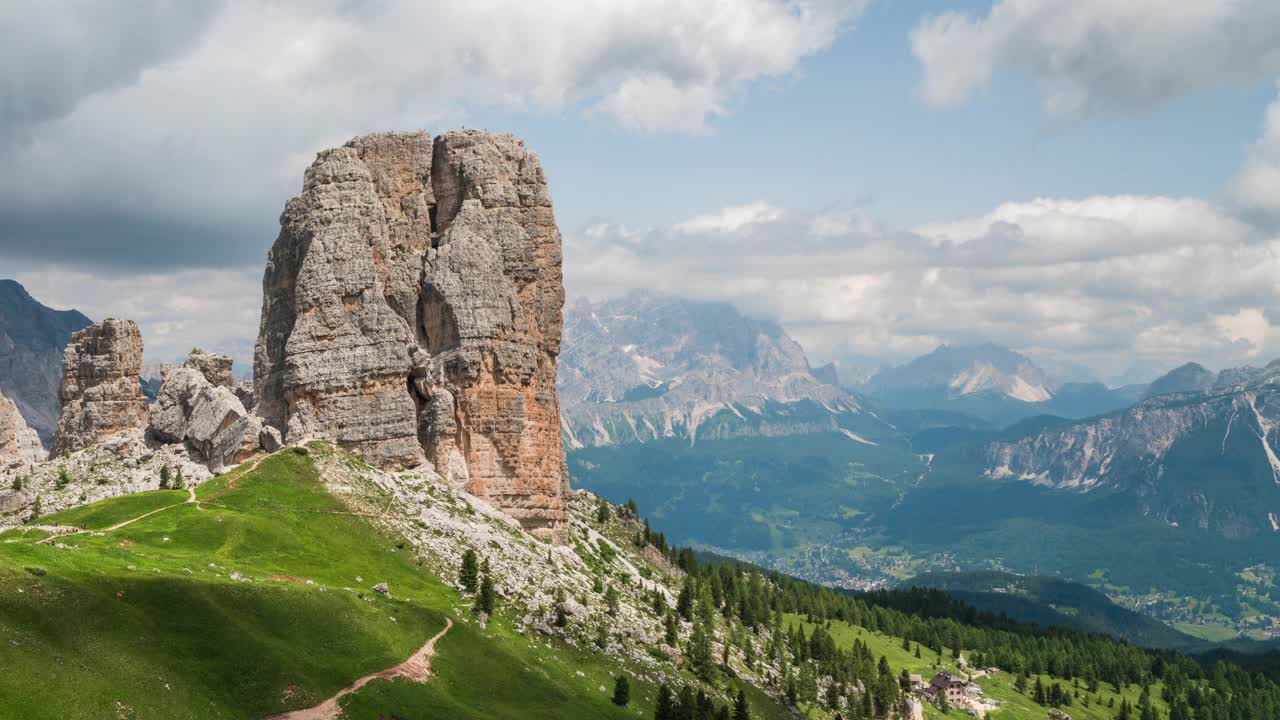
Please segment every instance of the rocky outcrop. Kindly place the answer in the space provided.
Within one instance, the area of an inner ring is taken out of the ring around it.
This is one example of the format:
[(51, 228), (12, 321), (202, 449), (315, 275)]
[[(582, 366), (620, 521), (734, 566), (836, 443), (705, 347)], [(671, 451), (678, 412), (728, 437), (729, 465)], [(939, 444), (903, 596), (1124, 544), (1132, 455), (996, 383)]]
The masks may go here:
[(356, 138), (342, 147), (322, 152), (306, 173), (302, 193), (287, 203), (265, 273), (263, 309), (255, 362), (256, 411), (291, 443), (307, 438), (331, 438), (378, 467), (417, 466), (429, 461), (449, 482), (495, 504), (542, 538), (563, 539), (567, 486), (555, 383), (562, 319), (561, 244), (540, 162), (517, 138), (464, 130), (433, 139), (425, 133), (378, 134)]
[(279, 447), (278, 436), (265, 432), (261, 419), (248, 412), (231, 387), (215, 384), (199, 369), (201, 360), (210, 354), (196, 351), (182, 367), (168, 372), (151, 409), (149, 435), (163, 443), (184, 443), (193, 458), (206, 464), (213, 472), (238, 464), (265, 447), (272, 452)]
[(230, 356), (223, 354), (208, 352), (195, 347), (188, 356), (181, 367), (198, 370), (210, 384), (221, 387), (234, 388), (235, 382), (232, 373), (233, 360)]
[(104, 438), (133, 429), (145, 428), (148, 420), (148, 406), (139, 381), (143, 351), (142, 335), (133, 321), (107, 319), (74, 334), (64, 353), (60, 391), (61, 413), (53, 444), (53, 456), (63, 455), (92, 445)]
[[(147, 438), (145, 429), (138, 428), (114, 435), (84, 449), (32, 465), (13, 468), (0, 467), (0, 529), (19, 524), (30, 518), (38, 499), (42, 514), (47, 514), (117, 496), (158, 489), (166, 466), (173, 483), (181, 479), (183, 486), (193, 486), (209, 479), (213, 475), (204, 462), (194, 459), (183, 444), (161, 444)], [(17, 479), (21, 481), (21, 490), (12, 490)]]
[(60, 404), (58, 391), (61, 377), (63, 353), (73, 333), (90, 325), (92, 321), (76, 310), (53, 310), (37, 301), (18, 283), (12, 280), (0, 280), (0, 391), (15, 403), (28, 424), (37, 432), (46, 446), (51, 443), (58, 421)]
[(42, 445), (36, 432), (28, 426), (14, 402), (0, 394), (0, 466), (16, 466), (39, 462), (46, 458), (47, 452)]

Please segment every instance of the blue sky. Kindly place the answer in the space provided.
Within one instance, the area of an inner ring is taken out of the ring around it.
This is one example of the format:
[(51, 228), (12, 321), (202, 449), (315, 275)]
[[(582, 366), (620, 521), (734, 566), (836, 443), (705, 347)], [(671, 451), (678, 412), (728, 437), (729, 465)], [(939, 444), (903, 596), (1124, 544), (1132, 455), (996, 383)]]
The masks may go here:
[(558, 213), (566, 227), (604, 220), (636, 226), (673, 223), (702, 212), (758, 200), (794, 208), (867, 207), (890, 224), (908, 226), (980, 214), (1005, 201), (1124, 193), (1214, 197), (1238, 169), (1248, 145), (1258, 137), (1265, 108), (1276, 96), (1274, 84), (1266, 80), (1189, 95), (1138, 113), (1118, 113), (1058, 124), (1042, 118), (1035, 84), (1018, 70), (1001, 71), (992, 86), (958, 108), (931, 108), (920, 98), (921, 66), (911, 52), (907, 36), (923, 15), (963, 7), (981, 10), (990, 3), (911, 2), (875, 4), (828, 49), (803, 61), (791, 76), (760, 81), (732, 104), (732, 114), (714, 119), (706, 133), (638, 132), (620, 127), (605, 117), (570, 109), (552, 114), (475, 113), (467, 120), (478, 127), (516, 132), (537, 148), (553, 179)]
[(468, 126), (517, 133), (543, 157), (564, 238), (569, 293), (606, 297), (638, 288), (732, 302), (747, 312), (779, 320), (816, 358), (895, 363), (945, 343), (996, 342), (1055, 363), (1082, 363), (1104, 378), (1155, 372), (1193, 359), (1218, 368), (1280, 357), (1280, 5), (1271, 0), (1183, 0), (1173, 12), (1164, 0), (929, 0), (516, 1), (287, 0), (269, 5), (227, 0), (199, 6), (140, 0), (126, 13), (49, 2), (34, 10), (0, 10), (0, 156), (0, 265), (53, 306), (139, 320), (151, 360), (168, 360), (195, 344), (230, 350), (245, 363), (256, 335), (262, 265), (282, 208), (317, 151), (374, 130)]

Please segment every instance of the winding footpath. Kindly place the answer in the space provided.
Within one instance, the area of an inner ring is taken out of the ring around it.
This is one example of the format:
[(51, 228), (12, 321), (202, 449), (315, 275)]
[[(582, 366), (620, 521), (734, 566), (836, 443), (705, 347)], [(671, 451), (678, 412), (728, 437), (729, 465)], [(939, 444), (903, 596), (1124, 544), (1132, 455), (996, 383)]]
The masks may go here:
[[(194, 504), (199, 510), (202, 503), (198, 502), (194, 486), (188, 486), (186, 489), (190, 495), (185, 501), (162, 507), (106, 528), (94, 530), (75, 528), (74, 532), (58, 533), (40, 541), (36, 544), (44, 544), (81, 534), (106, 534), (130, 525), (158, 513), (181, 505)], [(243, 475), (256, 469), (258, 465), (271, 455), (260, 454), (247, 463), (242, 464), (233, 469)]]
[(452, 627), (452, 620), (446, 617), (446, 625), (440, 632), (429, 640), (407, 660), (397, 665), (360, 678), (333, 696), (313, 707), (271, 716), (265, 720), (337, 720), (341, 715), (342, 711), (339, 705), (339, 700), (358, 691), (373, 680), (403, 678), (419, 683), (424, 683), (429, 678), (431, 669), (430, 662), (435, 650), (435, 645)]

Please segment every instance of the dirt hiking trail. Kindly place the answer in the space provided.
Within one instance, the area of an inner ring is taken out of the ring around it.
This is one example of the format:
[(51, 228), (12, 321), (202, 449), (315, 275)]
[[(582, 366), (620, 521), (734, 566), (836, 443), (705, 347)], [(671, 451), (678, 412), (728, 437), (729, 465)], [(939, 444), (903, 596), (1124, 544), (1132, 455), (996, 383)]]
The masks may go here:
[(342, 714), (338, 703), (340, 699), (358, 691), (370, 682), (377, 679), (385, 679), (389, 680), (402, 677), (418, 683), (424, 683), (430, 676), (430, 660), (433, 655), (436, 642), (444, 636), (452, 627), (452, 620), (446, 617), (446, 625), (440, 632), (429, 640), (407, 660), (397, 665), (360, 678), (333, 696), (314, 707), (271, 716), (264, 720), (337, 720)]

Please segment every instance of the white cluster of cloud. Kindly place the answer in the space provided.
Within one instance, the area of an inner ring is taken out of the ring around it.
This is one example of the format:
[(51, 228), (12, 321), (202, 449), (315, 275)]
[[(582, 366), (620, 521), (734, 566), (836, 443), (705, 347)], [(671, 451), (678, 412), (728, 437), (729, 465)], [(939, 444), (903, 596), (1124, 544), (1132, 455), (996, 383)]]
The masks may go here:
[(389, 127), (422, 127), (465, 121), (468, 111), (491, 109), (591, 112), (640, 130), (698, 130), (723, 113), (752, 81), (791, 73), (801, 59), (826, 47), (861, 10), (862, 0), (670, 0), (533, 3), (516, 0), (416, 1), (287, 0), (268, 4), (228, 1), (191, 13), (188, 4), (156, 1), (133, 3), (129, 12), (70, 11), (53, 2), (47, 9), (0, 11), (0, 154), (7, 171), (0, 180), (0, 208), (98, 207), (153, 217), (158, 209), (188, 221), (220, 222), (227, 213), (273, 215), (315, 152), (362, 132)]
[[(1222, 366), (1271, 359), (1280, 352), (1280, 237), (1269, 236), (1202, 200), (1122, 195), (1068, 201), (1046, 199), (1003, 205), (987, 215), (908, 231), (887, 231), (858, 211), (811, 213), (787, 211), (756, 203), (671, 227), (636, 231), (602, 225), (570, 239), (567, 254), (570, 290), (589, 295), (611, 294), (628, 287), (649, 288), (707, 299), (727, 299), (754, 313), (778, 319), (818, 356), (854, 355), (901, 358), (930, 350), (941, 342), (995, 342), (1030, 352), (1085, 361), (1105, 376), (1119, 374), (1136, 361), (1165, 366), (1192, 359)], [(707, 219), (749, 217), (754, 221), (713, 224)]]
[[(178, 357), (194, 342), (227, 346), (244, 360), (257, 322), (260, 268), (279, 208), (316, 150), (378, 128), (456, 126), (479, 109), (581, 113), (639, 131), (704, 131), (755, 81), (793, 73), (804, 58), (830, 46), (868, 0), (587, 0), (575, 3), (286, 0), (265, 5), (235, 0), (192, 5), (171, 0), (138, 0), (127, 13), (49, 3), (0, 13), (0, 260), (38, 298), (59, 307), (77, 306), (92, 317), (127, 316), (142, 321), (151, 361)], [(1190, 359), (1223, 366), (1280, 355), (1280, 237), (1280, 105), (1277, 100), (1238, 174), (1218, 200), (1131, 195), (1013, 201), (974, 217), (910, 229), (892, 229), (861, 209), (782, 208), (761, 200), (714, 211), (666, 227), (637, 229), (605, 224), (566, 233), (566, 271), (571, 292), (609, 296), (637, 287), (737, 303), (752, 312), (782, 320), (815, 354), (906, 357), (945, 342), (994, 341), (1038, 355), (1088, 363), (1105, 374), (1145, 361), (1164, 366)], [(986, 14), (945, 13), (923, 19), (907, 39), (924, 72), (923, 97), (935, 106), (963, 102), (1005, 67), (1027, 73), (1041, 85), (1046, 116), (1064, 118), (1148, 108), (1178, 96), (1280, 75), (1280, 4), (1267, 0), (1078, 0), (995, 0)]]
[(125, 315), (141, 321), (153, 361), (184, 354), (190, 342), (214, 343), (255, 332), (261, 268), (284, 200), (299, 189), (302, 171), (318, 150), (380, 128), (457, 126), (480, 110), (580, 113), (639, 131), (700, 131), (725, 114), (754, 81), (791, 73), (803, 58), (828, 46), (862, 10), (865, 0), (586, 0), (579, 2), (526, 2), (522, 0), (282, 0), (278, 2), (141, 0), (121, 6), (53, 2), (0, 7), (0, 228), (0, 273), (26, 282), (36, 297), (58, 307), (78, 307), (91, 316)]
[(924, 19), (911, 34), (911, 47), (926, 71), (923, 92), (927, 101), (941, 106), (959, 103), (987, 84), (997, 69), (1006, 66), (1027, 73), (1041, 85), (1045, 114), (1055, 118), (1069, 118), (1099, 112), (1142, 109), (1183, 94), (1256, 81), (1280, 75), (1280, 3), (1270, 0), (1073, 0), (997, 0), (985, 17), (952, 11)]
[(1280, 219), (1280, 98), (1267, 108), (1261, 138), (1251, 147), (1246, 162), (1229, 189), (1230, 196), (1238, 206), (1248, 212), (1255, 213), (1274, 219)]

